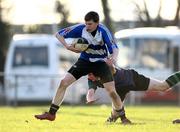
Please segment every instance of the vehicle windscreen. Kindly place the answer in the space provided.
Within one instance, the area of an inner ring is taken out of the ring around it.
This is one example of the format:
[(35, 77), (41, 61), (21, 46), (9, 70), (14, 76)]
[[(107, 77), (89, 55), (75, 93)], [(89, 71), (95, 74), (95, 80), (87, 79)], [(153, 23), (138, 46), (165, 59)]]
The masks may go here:
[(59, 47), (58, 49), (58, 53), (60, 65), (60, 69), (62, 70), (63, 69), (66, 71), (78, 60), (79, 54), (72, 52), (69, 51), (63, 47)]
[(17, 46), (14, 51), (13, 58), (13, 67), (16, 68), (14, 67), (29, 66), (43, 66), (47, 67), (48, 65), (48, 48), (46, 46), (32, 47), (23, 47)]
[[(128, 67), (130, 66), (137, 67), (141, 67), (158, 68), (164, 68), (169, 66), (168, 61), (168, 54), (169, 50), (168, 46), (170, 42), (168, 41), (170, 40), (162, 39), (156, 39), (150, 38), (152, 39), (142, 38), (138, 38), (134, 39), (125, 39), (119, 40), (118, 44), (122, 46), (119, 47), (120, 51), (120, 61), (126, 60), (126, 64), (122, 65)], [(124, 52), (124, 56), (123, 54)], [(125, 58), (122, 58), (123, 57)]]

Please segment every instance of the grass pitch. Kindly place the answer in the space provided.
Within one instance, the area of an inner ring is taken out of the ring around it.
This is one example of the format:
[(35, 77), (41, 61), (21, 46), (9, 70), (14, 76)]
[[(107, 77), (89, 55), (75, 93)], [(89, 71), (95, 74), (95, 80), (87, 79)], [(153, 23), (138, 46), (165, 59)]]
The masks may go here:
[(17, 108), (9, 107), (0, 107), (0, 132), (82, 132), (117, 132), (115, 131), (124, 132), (180, 132), (180, 124), (172, 124), (172, 120), (177, 119), (175, 118), (180, 118), (180, 108), (175, 106), (129, 106), (125, 107), (127, 116), (134, 123), (131, 125), (122, 125), (119, 120), (115, 123), (108, 124), (104, 122), (110, 114), (111, 108), (110, 106), (106, 106), (102, 105), (103, 106), (62, 106), (57, 115), (56, 120), (52, 122), (48, 121), (44, 121), (36, 120), (34, 117), (35, 114), (39, 114), (47, 110), (48, 110), (49, 106), (45, 107), (46, 106), (34, 107), (15, 107)]

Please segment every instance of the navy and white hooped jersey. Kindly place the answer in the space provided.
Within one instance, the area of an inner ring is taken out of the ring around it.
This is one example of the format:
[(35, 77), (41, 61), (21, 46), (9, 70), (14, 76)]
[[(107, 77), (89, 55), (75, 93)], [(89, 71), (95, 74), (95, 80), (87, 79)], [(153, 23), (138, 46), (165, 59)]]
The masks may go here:
[(109, 54), (112, 54), (113, 52), (113, 48), (118, 48), (110, 32), (104, 25), (100, 24), (98, 25), (96, 34), (93, 37), (91, 33), (87, 32), (85, 24), (78, 24), (73, 26), (65, 28), (59, 31), (58, 33), (65, 38), (77, 38), (82, 37), (86, 39), (89, 43), (89, 48), (85, 51), (81, 52), (80, 58), (81, 58), (88, 61), (93, 62), (100, 61), (104, 61), (105, 57), (106, 59), (109, 51)]

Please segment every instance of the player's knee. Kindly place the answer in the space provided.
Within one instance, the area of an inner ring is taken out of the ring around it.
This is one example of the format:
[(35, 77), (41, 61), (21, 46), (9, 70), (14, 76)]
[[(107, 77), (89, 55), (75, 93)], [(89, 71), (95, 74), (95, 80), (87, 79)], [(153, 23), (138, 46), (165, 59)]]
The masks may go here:
[(160, 86), (159, 86), (161, 91), (165, 91), (169, 89), (169, 87), (167, 83), (166, 82), (162, 82)]
[(117, 94), (115, 91), (111, 91), (110, 90), (109, 95), (111, 98), (116, 99), (118, 95)]
[(108, 93), (110, 93), (115, 92), (115, 88), (113, 87), (107, 87), (105, 88)]
[(168, 84), (164, 81), (165, 82), (155, 80), (151, 80), (150, 84), (148, 89), (150, 90), (159, 91), (166, 91), (168, 88), (169, 90), (169, 88)]
[(163, 90), (163, 92), (168, 90), (170, 88), (166, 86), (163, 86), (161, 90), (162, 92)]
[(69, 82), (65, 79), (62, 79), (60, 85), (61, 88), (67, 88), (69, 86)]

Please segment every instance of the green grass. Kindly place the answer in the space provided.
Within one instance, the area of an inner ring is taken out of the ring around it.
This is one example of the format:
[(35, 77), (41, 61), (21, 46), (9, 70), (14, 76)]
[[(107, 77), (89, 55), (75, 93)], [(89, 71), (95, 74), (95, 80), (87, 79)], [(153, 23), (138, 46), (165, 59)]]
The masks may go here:
[(130, 106), (126, 107), (126, 111), (127, 115), (131, 121), (135, 124), (131, 125), (121, 125), (120, 120), (116, 123), (109, 124), (105, 123), (106, 118), (110, 115), (111, 107), (109, 106), (86, 106), (88, 107), (82, 106), (62, 106), (61, 110), (58, 112), (56, 120), (52, 122), (48, 121), (42, 121), (34, 119), (34, 114), (39, 114), (49, 109), (48, 107), (42, 106), (40, 107), (15, 107), (17, 108), (9, 107), (0, 107), (0, 132), (72, 132), (112, 132), (117, 132), (115, 131), (124, 132), (176, 132), (180, 131), (180, 124), (172, 124), (172, 120), (177, 119), (175, 118), (180, 118), (180, 108), (173, 106), (138, 106), (134, 107)]

